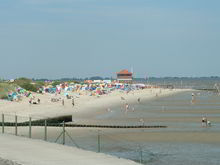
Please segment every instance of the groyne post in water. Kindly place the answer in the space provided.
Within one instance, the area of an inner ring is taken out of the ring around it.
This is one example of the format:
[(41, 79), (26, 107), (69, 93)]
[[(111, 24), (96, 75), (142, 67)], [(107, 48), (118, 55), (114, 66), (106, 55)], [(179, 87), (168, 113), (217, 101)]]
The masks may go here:
[(4, 133), (4, 114), (2, 114), (2, 133)]
[(29, 138), (31, 138), (31, 117), (29, 117)]
[(45, 125), (44, 134), (44, 140), (47, 141), (47, 120), (45, 120), (44, 127)]
[(15, 134), (17, 137), (17, 115), (15, 115)]
[(63, 145), (65, 145), (65, 121), (63, 121)]

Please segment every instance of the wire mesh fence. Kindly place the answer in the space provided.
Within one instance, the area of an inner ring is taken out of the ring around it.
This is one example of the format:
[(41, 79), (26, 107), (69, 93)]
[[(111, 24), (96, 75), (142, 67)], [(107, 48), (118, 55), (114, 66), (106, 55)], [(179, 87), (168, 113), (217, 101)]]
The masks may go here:
[[(146, 162), (146, 152), (140, 144), (133, 142), (127, 141), (126, 139), (115, 137), (113, 133), (107, 128), (102, 129), (98, 128), (92, 128), (92, 127), (81, 129), (83, 128), (76, 127), (65, 121), (61, 122), (56, 120), (55, 121), (47, 118), (43, 119), (36, 117), (31, 116), (31, 117), (17, 115), (15, 114), (1, 114), (0, 118), (1, 133), (9, 134), (17, 136), (21, 136), (23, 137), (44, 140), (50, 142), (76, 147), (82, 149), (109, 154), (119, 157), (130, 159), (140, 163), (145, 164)], [(114, 130), (113, 128), (109, 128), (112, 130)]]

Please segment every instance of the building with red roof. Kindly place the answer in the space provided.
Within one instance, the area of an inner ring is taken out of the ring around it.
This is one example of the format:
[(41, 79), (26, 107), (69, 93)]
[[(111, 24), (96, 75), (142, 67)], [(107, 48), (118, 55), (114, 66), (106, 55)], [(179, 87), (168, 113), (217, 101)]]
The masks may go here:
[(132, 83), (132, 73), (130, 72), (126, 69), (123, 70), (119, 71), (121, 72), (117, 72), (117, 80), (121, 83)]

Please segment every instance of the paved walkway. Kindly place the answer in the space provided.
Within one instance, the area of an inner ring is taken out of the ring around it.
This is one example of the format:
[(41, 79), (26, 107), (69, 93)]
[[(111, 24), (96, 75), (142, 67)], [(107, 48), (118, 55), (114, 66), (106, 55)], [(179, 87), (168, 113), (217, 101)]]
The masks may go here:
[[(0, 134), (0, 164), (5, 165), (12, 164), (31, 165), (88, 165), (113, 165), (111, 164), (118, 165), (135, 165), (139, 164), (129, 160), (123, 159), (100, 153), (97, 153), (83, 150), (72, 147), (60, 145), (58, 144), (46, 142), (39, 140), (30, 139), (21, 137), (17, 137), (12, 135)], [(8, 161), (10, 160), (13, 162)]]

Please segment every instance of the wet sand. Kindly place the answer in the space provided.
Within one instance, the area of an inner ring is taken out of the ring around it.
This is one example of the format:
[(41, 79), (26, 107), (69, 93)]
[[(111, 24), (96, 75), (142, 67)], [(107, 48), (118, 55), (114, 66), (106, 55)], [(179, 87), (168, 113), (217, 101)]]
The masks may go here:
[[(143, 129), (124, 129), (98, 128), (100, 129), (94, 128), (66, 128), (66, 130), (71, 137), (78, 143), (83, 143), (84, 140), (95, 144), (96, 146), (97, 141), (98, 129), (100, 132), (101, 136), (105, 137), (105, 140), (110, 141), (112, 140), (107, 137), (111, 137), (116, 140), (123, 142), (123, 141), (140, 143), (145, 142), (181, 142), (204, 143), (213, 143), (220, 144), (220, 131), (211, 131), (207, 128), (199, 127), (197, 131), (192, 130), (186, 131), (167, 130), (167, 128), (153, 129), (149, 128)], [(48, 127), (48, 141), (55, 142), (56, 138), (59, 136), (62, 131), (62, 128)], [(32, 127), (32, 138), (44, 140), (44, 127)], [(28, 137), (28, 127), (23, 127), (18, 129), (18, 135), (21, 136)], [(5, 131), (10, 134), (14, 134), (14, 128), (7, 128)], [(70, 138), (69, 140), (67, 136), (67, 143), (71, 143)], [(60, 142), (62, 142), (62, 138), (60, 138)], [(92, 141), (95, 139), (95, 142)]]

